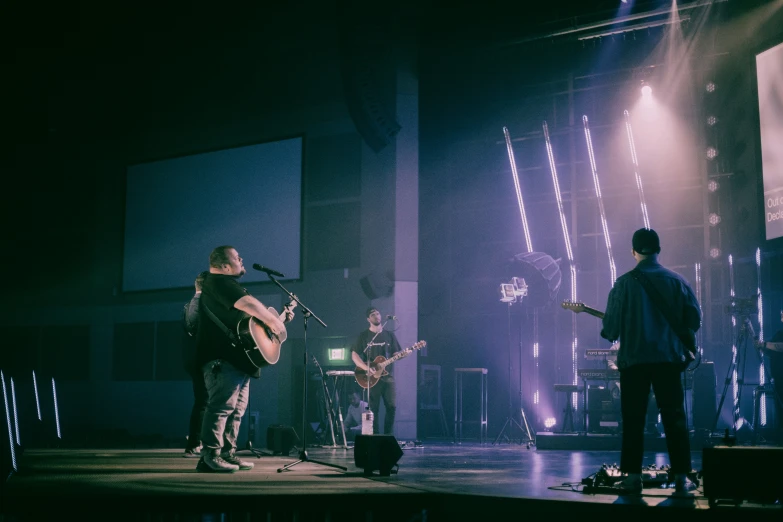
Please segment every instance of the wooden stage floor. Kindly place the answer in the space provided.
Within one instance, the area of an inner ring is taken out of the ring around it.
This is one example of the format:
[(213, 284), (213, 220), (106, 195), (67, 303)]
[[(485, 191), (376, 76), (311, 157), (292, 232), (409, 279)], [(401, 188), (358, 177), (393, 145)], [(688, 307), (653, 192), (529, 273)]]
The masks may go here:
[[(354, 465), (353, 449), (308, 448), (309, 459), (345, 466), (348, 471), (304, 461), (281, 473), (277, 469), (298, 459), (296, 448), (290, 456), (268, 455), (257, 457), (241, 452), (256, 468), (227, 475), (196, 473), (197, 459), (183, 458), (181, 449), (48, 449), (26, 450), (19, 459), (19, 470), (4, 484), (2, 504), (5, 520), (49, 520), (65, 517), (76, 520), (352, 520), (449, 521), (530, 520), (530, 516), (567, 517), (590, 520), (595, 516), (618, 516), (658, 520), (712, 518), (719, 512), (758, 519), (783, 520), (781, 505), (748, 504), (709, 506), (701, 488), (688, 498), (673, 497), (671, 488), (646, 488), (640, 497), (624, 497), (610, 491), (593, 494), (584, 493), (581, 481), (600, 470), (601, 465), (619, 462), (619, 451), (543, 451), (517, 444), (433, 443), (425, 441), (422, 447), (404, 447), (396, 472), (386, 478), (375, 474), (368, 476)], [(668, 463), (666, 453), (646, 453), (644, 465)], [(700, 470), (701, 452), (693, 451), (693, 469)], [(737, 480), (762, 480), (738, 474)]]

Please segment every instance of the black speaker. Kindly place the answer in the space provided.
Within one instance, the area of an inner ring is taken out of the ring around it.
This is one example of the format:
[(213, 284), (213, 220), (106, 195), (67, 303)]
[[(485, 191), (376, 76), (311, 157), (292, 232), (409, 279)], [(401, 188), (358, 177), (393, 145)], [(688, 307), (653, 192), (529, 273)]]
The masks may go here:
[(693, 372), (692, 397), (692, 410), (693, 428), (696, 430), (712, 430), (713, 425), (717, 411), (717, 402), (716, 389), (717, 385), (714, 362), (702, 362)]
[(704, 494), (712, 505), (721, 500), (740, 501), (745, 500), (765, 503), (783, 499), (783, 476), (780, 472), (783, 467), (783, 447), (739, 447), (717, 446), (711, 448), (707, 447), (703, 448), (702, 467)]
[(295, 430), (291, 426), (281, 425), (270, 425), (267, 430), (267, 448), (275, 454), (289, 455), (292, 447), (300, 440)]
[(368, 299), (373, 300), (382, 297), (387, 297), (391, 295), (394, 287), (394, 279), (387, 273), (383, 273), (373, 272), (361, 278), (359, 282), (364, 293)]
[(393, 435), (364, 435), (358, 434), (355, 439), (354, 454), (356, 467), (364, 469), (364, 474), (368, 475), (377, 470), (381, 476), (389, 476), (393, 467), (404, 453)]

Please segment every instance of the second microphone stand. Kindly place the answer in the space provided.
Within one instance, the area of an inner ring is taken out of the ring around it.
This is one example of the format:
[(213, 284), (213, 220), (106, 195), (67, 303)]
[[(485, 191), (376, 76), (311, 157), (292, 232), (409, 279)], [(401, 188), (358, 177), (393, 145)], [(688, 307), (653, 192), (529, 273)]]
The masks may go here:
[(307, 334), (308, 320), (311, 316), (325, 328), (328, 326), (319, 318), (294, 295), (286, 289), (273, 277), (269, 274), (267, 274), (270, 279), (287, 294), (290, 298), (298, 303), (301, 307), (303, 312), (304, 326), (304, 339), (303, 372), (302, 425), (302, 446), (297, 460), (281, 468), (277, 469), (278, 473), (289, 469), (302, 462), (309, 462), (339, 469), (347, 472), (347, 468), (339, 465), (310, 459), (307, 453), (307, 423), (306, 419), (308, 398), (307, 395), (307, 364), (308, 360), (307, 341)]

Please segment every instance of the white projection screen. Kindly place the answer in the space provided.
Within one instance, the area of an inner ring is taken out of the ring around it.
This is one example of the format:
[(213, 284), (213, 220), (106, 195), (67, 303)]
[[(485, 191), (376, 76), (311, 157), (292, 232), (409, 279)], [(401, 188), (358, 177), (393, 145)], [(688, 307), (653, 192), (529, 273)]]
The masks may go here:
[(756, 59), (760, 122), (760, 128), (764, 197), (764, 211), (767, 240), (783, 237), (783, 42), (757, 55)]
[(123, 264), (123, 292), (171, 289), (192, 286), (198, 273), (208, 269), (209, 253), (219, 245), (233, 245), (244, 260), (247, 273), (242, 279), (242, 283), (268, 281), (267, 274), (251, 269), (255, 262), (283, 273), (286, 279), (299, 279), (301, 267), (301, 232), (303, 160), (303, 138), (289, 139), (133, 165), (127, 168)]

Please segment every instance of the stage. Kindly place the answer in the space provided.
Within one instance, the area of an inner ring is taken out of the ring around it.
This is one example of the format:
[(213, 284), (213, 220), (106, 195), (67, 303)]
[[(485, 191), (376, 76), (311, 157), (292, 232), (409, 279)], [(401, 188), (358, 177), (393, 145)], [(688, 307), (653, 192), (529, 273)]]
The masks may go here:
[[(392, 475), (384, 478), (376, 472), (368, 476), (354, 465), (353, 449), (308, 448), (309, 458), (344, 466), (346, 471), (310, 462), (300, 463), (281, 473), (276, 470), (296, 460), (297, 449), (289, 455), (244, 456), (255, 463), (255, 469), (227, 475), (196, 473), (197, 459), (183, 458), (181, 449), (41, 449), (25, 451), (19, 460), (19, 471), (6, 482), (2, 505), (7, 520), (29, 520), (62, 517), (78, 519), (144, 520), (443, 520), (520, 519), (535, 516), (560, 517), (629, 516), (653, 519), (713, 516), (718, 509), (739, 516), (780, 520), (782, 506), (749, 503), (709, 505), (701, 487), (689, 498), (673, 498), (671, 489), (645, 488), (641, 497), (622, 497), (610, 491), (587, 495), (579, 483), (599, 470), (601, 465), (618, 463), (619, 451), (543, 451), (515, 443), (490, 444), (434, 442), (424, 441), (420, 448), (407, 443)], [(668, 463), (666, 453), (645, 453), (645, 465)], [(693, 451), (693, 468), (701, 470), (701, 452)], [(737, 472), (737, 480), (763, 480)]]

